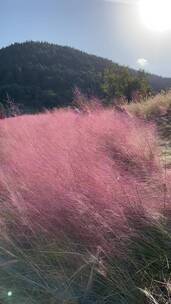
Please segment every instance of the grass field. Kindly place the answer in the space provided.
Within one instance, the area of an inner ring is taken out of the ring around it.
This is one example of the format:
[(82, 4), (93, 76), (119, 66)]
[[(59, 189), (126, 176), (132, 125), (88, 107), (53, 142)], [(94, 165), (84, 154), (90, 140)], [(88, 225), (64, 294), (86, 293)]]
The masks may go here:
[[(1, 137), (0, 158), (1, 162), (0, 175), (1, 202), (0, 207), (0, 303), (5, 304), (115, 304), (169, 304), (171, 296), (171, 210), (170, 206), (171, 190), (171, 177), (169, 168), (170, 142), (169, 123), (159, 122), (160, 114), (157, 121), (161, 136), (157, 138), (153, 116), (156, 122), (157, 116), (150, 115), (147, 122), (141, 109), (141, 115), (134, 110), (140, 104), (134, 104), (128, 109), (133, 115), (129, 115), (101, 107), (87, 108), (79, 112), (69, 109), (61, 110), (35, 115), (24, 115), (0, 121), (0, 131)], [(159, 148), (159, 140), (164, 152), (166, 140), (168, 145), (164, 157), (165, 167), (161, 161), (161, 152)], [(163, 115), (168, 115), (168, 109)]]

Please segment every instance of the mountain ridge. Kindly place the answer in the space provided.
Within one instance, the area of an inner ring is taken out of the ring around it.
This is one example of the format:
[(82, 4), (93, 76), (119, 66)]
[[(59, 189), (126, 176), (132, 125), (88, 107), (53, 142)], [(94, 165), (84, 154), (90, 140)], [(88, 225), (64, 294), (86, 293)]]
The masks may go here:
[[(73, 92), (76, 87), (89, 96), (93, 95), (102, 98), (103, 94), (101, 87), (103, 74), (106, 69), (113, 68), (117, 73), (126, 67), (115, 63), (111, 60), (66, 46), (61, 46), (53, 43), (33, 41), (27, 41), (22, 43), (15, 43), (9, 46), (0, 49), (0, 100), (3, 105), (6, 101), (6, 97), (10, 96), (16, 103), (21, 104), (26, 108), (30, 108), (38, 110), (45, 108), (49, 108), (67, 106), (71, 104), (73, 97)], [(151, 86), (154, 91), (166, 90), (171, 87), (171, 78), (159, 76), (146, 73), (147, 77)], [(130, 73), (136, 74), (138, 71), (128, 67)]]

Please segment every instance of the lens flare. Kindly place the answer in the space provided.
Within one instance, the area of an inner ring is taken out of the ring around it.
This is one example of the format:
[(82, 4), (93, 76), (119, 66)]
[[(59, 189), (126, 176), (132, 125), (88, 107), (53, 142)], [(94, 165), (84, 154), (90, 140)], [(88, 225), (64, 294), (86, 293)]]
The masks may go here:
[(7, 297), (11, 297), (13, 295), (12, 291), (8, 291), (7, 295), (9, 296)]

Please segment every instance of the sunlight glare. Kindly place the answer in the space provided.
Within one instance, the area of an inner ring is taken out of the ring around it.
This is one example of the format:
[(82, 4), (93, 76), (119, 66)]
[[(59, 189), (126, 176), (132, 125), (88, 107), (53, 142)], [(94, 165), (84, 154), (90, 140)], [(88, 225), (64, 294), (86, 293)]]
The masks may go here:
[(150, 29), (154, 31), (161, 32), (167, 31), (167, 30), (171, 29), (171, 0), (139, 0), (139, 8), (141, 17), (144, 24)]
[(7, 295), (9, 296), (7, 297), (11, 297), (13, 295), (12, 291), (8, 291)]

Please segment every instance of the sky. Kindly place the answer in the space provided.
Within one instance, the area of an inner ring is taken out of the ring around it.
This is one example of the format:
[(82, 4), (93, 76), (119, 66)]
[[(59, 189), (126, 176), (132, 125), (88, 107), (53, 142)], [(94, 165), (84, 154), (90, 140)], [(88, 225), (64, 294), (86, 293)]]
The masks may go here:
[(142, 68), (149, 72), (164, 76), (171, 77), (171, 31), (161, 32), (155, 32), (146, 27), (141, 17), (136, 2), (140, 0), (0, 0), (0, 47), (7, 46), (15, 42), (22, 42), (27, 40), (42, 41), (46, 41), (62, 45), (66, 45), (100, 56), (111, 59), (115, 62), (138, 69)]

